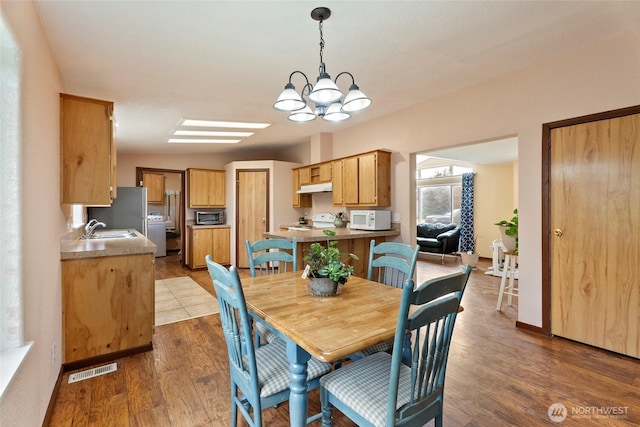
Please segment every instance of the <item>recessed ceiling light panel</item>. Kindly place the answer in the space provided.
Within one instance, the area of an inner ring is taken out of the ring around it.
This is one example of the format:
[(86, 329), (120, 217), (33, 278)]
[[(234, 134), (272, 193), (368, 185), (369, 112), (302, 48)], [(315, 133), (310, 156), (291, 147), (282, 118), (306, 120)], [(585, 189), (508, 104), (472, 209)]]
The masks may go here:
[(204, 136), (227, 137), (246, 137), (250, 136), (254, 134), (254, 132), (243, 132), (221, 131), (195, 130), (175, 130), (172, 135), (187, 136)]
[(236, 122), (218, 121), (206, 120), (186, 119), (182, 119), (178, 126), (206, 127), (217, 128), (229, 128), (252, 129), (263, 129), (270, 126), (272, 124), (264, 123), (258, 123)]
[(213, 139), (197, 138), (199, 139), (193, 138), (170, 138), (167, 143), (215, 143), (232, 144), (237, 143), (241, 141), (240, 139)]
[[(264, 123), (229, 122), (206, 120), (186, 119), (182, 118), (179, 122), (176, 129), (172, 131), (169, 143), (237, 143), (242, 139), (235, 139), (249, 137), (255, 132), (248, 132), (221, 130), (214, 130), (215, 128), (232, 129), (230, 128), (241, 129), (263, 129), (271, 125)], [(234, 139), (221, 139), (217, 137), (230, 137)]]

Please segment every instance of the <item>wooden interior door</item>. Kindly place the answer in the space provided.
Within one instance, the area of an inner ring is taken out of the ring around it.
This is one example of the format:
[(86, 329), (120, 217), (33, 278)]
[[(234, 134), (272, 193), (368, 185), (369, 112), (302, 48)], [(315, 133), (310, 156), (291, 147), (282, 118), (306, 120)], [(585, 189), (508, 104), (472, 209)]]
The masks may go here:
[(640, 352), (640, 113), (551, 129), (550, 177), (551, 329), (552, 334), (638, 358)]
[(237, 193), (236, 254), (236, 265), (240, 268), (248, 268), (249, 266), (245, 244), (246, 239), (251, 242), (264, 239), (264, 233), (269, 229), (268, 210), (269, 190), (269, 173), (268, 169), (262, 169), (258, 170), (238, 170), (236, 178), (237, 188)]

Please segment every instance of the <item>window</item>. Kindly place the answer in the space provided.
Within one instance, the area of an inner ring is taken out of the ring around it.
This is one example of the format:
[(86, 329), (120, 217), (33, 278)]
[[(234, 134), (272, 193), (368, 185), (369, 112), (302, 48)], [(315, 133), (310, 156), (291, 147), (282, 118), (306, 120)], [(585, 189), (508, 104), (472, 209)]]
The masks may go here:
[(436, 185), (428, 185), (417, 187), (417, 213), (416, 217), (418, 223), (439, 223), (448, 224), (453, 223), (460, 224), (461, 192), (461, 183), (456, 184)]
[(0, 241), (0, 253), (12, 255), (0, 257), (0, 274), (1, 280), (0, 295), (0, 396), (2, 397), (33, 343), (23, 344), (22, 292), (22, 256), (21, 233), (21, 137), (20, 132), (21, 112), (21, 53), (1, 15), (0, 17), (0, 85), (2, 92), (0, 99), (0, 180), (0, 222), (3, 226), (3, 235)]
[[(431, 159), (427, 157), (421, 157), (416, 169), (416, 223), (429, 223), (460, 224), (460, 219), (462, 184), (462, 173), (473, 172), (472, 168), (446, 164), (442, 165), (442, 159)], [(430, 164), (435, 160), (441, 164), (437, 165)]]

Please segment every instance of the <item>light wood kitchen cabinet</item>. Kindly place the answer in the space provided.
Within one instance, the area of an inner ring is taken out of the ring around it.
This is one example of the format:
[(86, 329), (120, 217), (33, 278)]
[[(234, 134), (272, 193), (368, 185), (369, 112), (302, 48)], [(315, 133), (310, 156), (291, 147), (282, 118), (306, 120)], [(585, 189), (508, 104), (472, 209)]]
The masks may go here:
[(299, 177), (299, 181), (300, 185), (307, 185), (312, 183), (311, 178), (311, 168), (309, 167), (303, 167), (298, 169)]
[(113, 359), (141, 351), (151, 350), (154, 319), (155, 292), (154, 287), (154, 268), (155, 258), (153, 253), (140, 254), (98, 257), (62, 260), (62, 300), (63, 362), (68, 365), (87, 359), (104, 361), (110, 359), (109, 355), (113, 353)]
[(310, 172), (310, 178), (312, 184), (332, 182), (332, 162), (326, 162), (309, 166)]
[(209, 254), (216, 263), (227, 265), (230, 264), (230, 227), (210, 228), (199, 228), (189, 227), (189, 243), (188, 260), (187, 264), (191, 269), (206, 268), (206, 263), (205, 258)]
[[(390, 164), (391, 152), (379, 150), (345, 158), (334, 162), (333, 181), (333, 205), (373, 207), (376, 206), (390, 206), (391, 202), (390, 191)], [(336, 170), (341, 166), (341, 171)]]
[(61, 155), (61, 204), (81, 204), (87, 206), (110, 206), (116, 195), (116, 153), (113, 135), (113, 102), (87, 98), (64, 94), (60, 94), (60, 113), (61, 123), (60, 127)]
[(344, 205), (343, 190), (343, 161), (341, 158), (340, 160), (334, 161), (332, 167), (332, 201), (333, 205)]
[(147, 203), (152, 204), (164, 204), (165, 178), (165, 174), (160, 174), (147, 172), (143, 172), (143, 187), (147, 187)]
[(188, 208), (218, 208), (225, 207), (226, 203), (226, 172), (223, 170), (216, 170), (188, 168), (188, 191), (189, 195)]
[(300, 181), (299, 177), (300, 169), (292, 169), (292, 206), (295, 208), (307, 208), (312, 206), (312, 199), (311, 194), (300, 194), (297, 192), (300, 188)]
[(298, 171), (300, 185), (304, 185), (324, 183), (332, 182), (332, 162), (326, 162), (324, 163), (320, 163), (294, 169)]

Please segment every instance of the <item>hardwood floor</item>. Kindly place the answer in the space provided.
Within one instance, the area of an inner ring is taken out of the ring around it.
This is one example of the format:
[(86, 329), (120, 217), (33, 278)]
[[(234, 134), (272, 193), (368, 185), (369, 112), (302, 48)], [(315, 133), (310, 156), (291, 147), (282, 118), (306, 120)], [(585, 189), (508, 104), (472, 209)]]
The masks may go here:
[[(496, 312), (495, 307), (500, 278), (483, 274), (490, 261), (481, 259), (480, 270), (473, 271), (463, 299), (464, 311), (458, 317), (448, 364), (444, 406), (444, 426), (535, 426), (554, 425), (547, 416), (550, 405), (561, 402), (569, 413), (562, 426), (640, 426), (640, 364), (637, 360), (559, 338), (552, 338), (515, 328), (517, 300), (513, 307), (503, 306), (503, 312)], [(51, 419), (50, 426), (186, 426), (227, 426), (229, 422), (229, 389), (227, 355), (217, 314), (156, 327), (152, 351), (118, 360), (118, 371), (67, 385), (69, 372), (64, 374)], [(157, 258), (156, 275), (158, 279), (189, 275), (212, 294), (213, 290), (206, 270), (194, 272), (180, 267), (178, 257)], [(459, 269), (459, 261), (450, 258), (442, 265), (437, 257), (418, 261), (417, 282)], [(288, 403), (265, 411), (265, 426), (288, 426)], [(350, 421), (334, 409), (335, 426), (353, 426)], [(310, 411), (319, 411), (319, 398), (316, 390), (310, 394)], [(610, 418), (611, 411), (616, 411), (622, 418)]]

